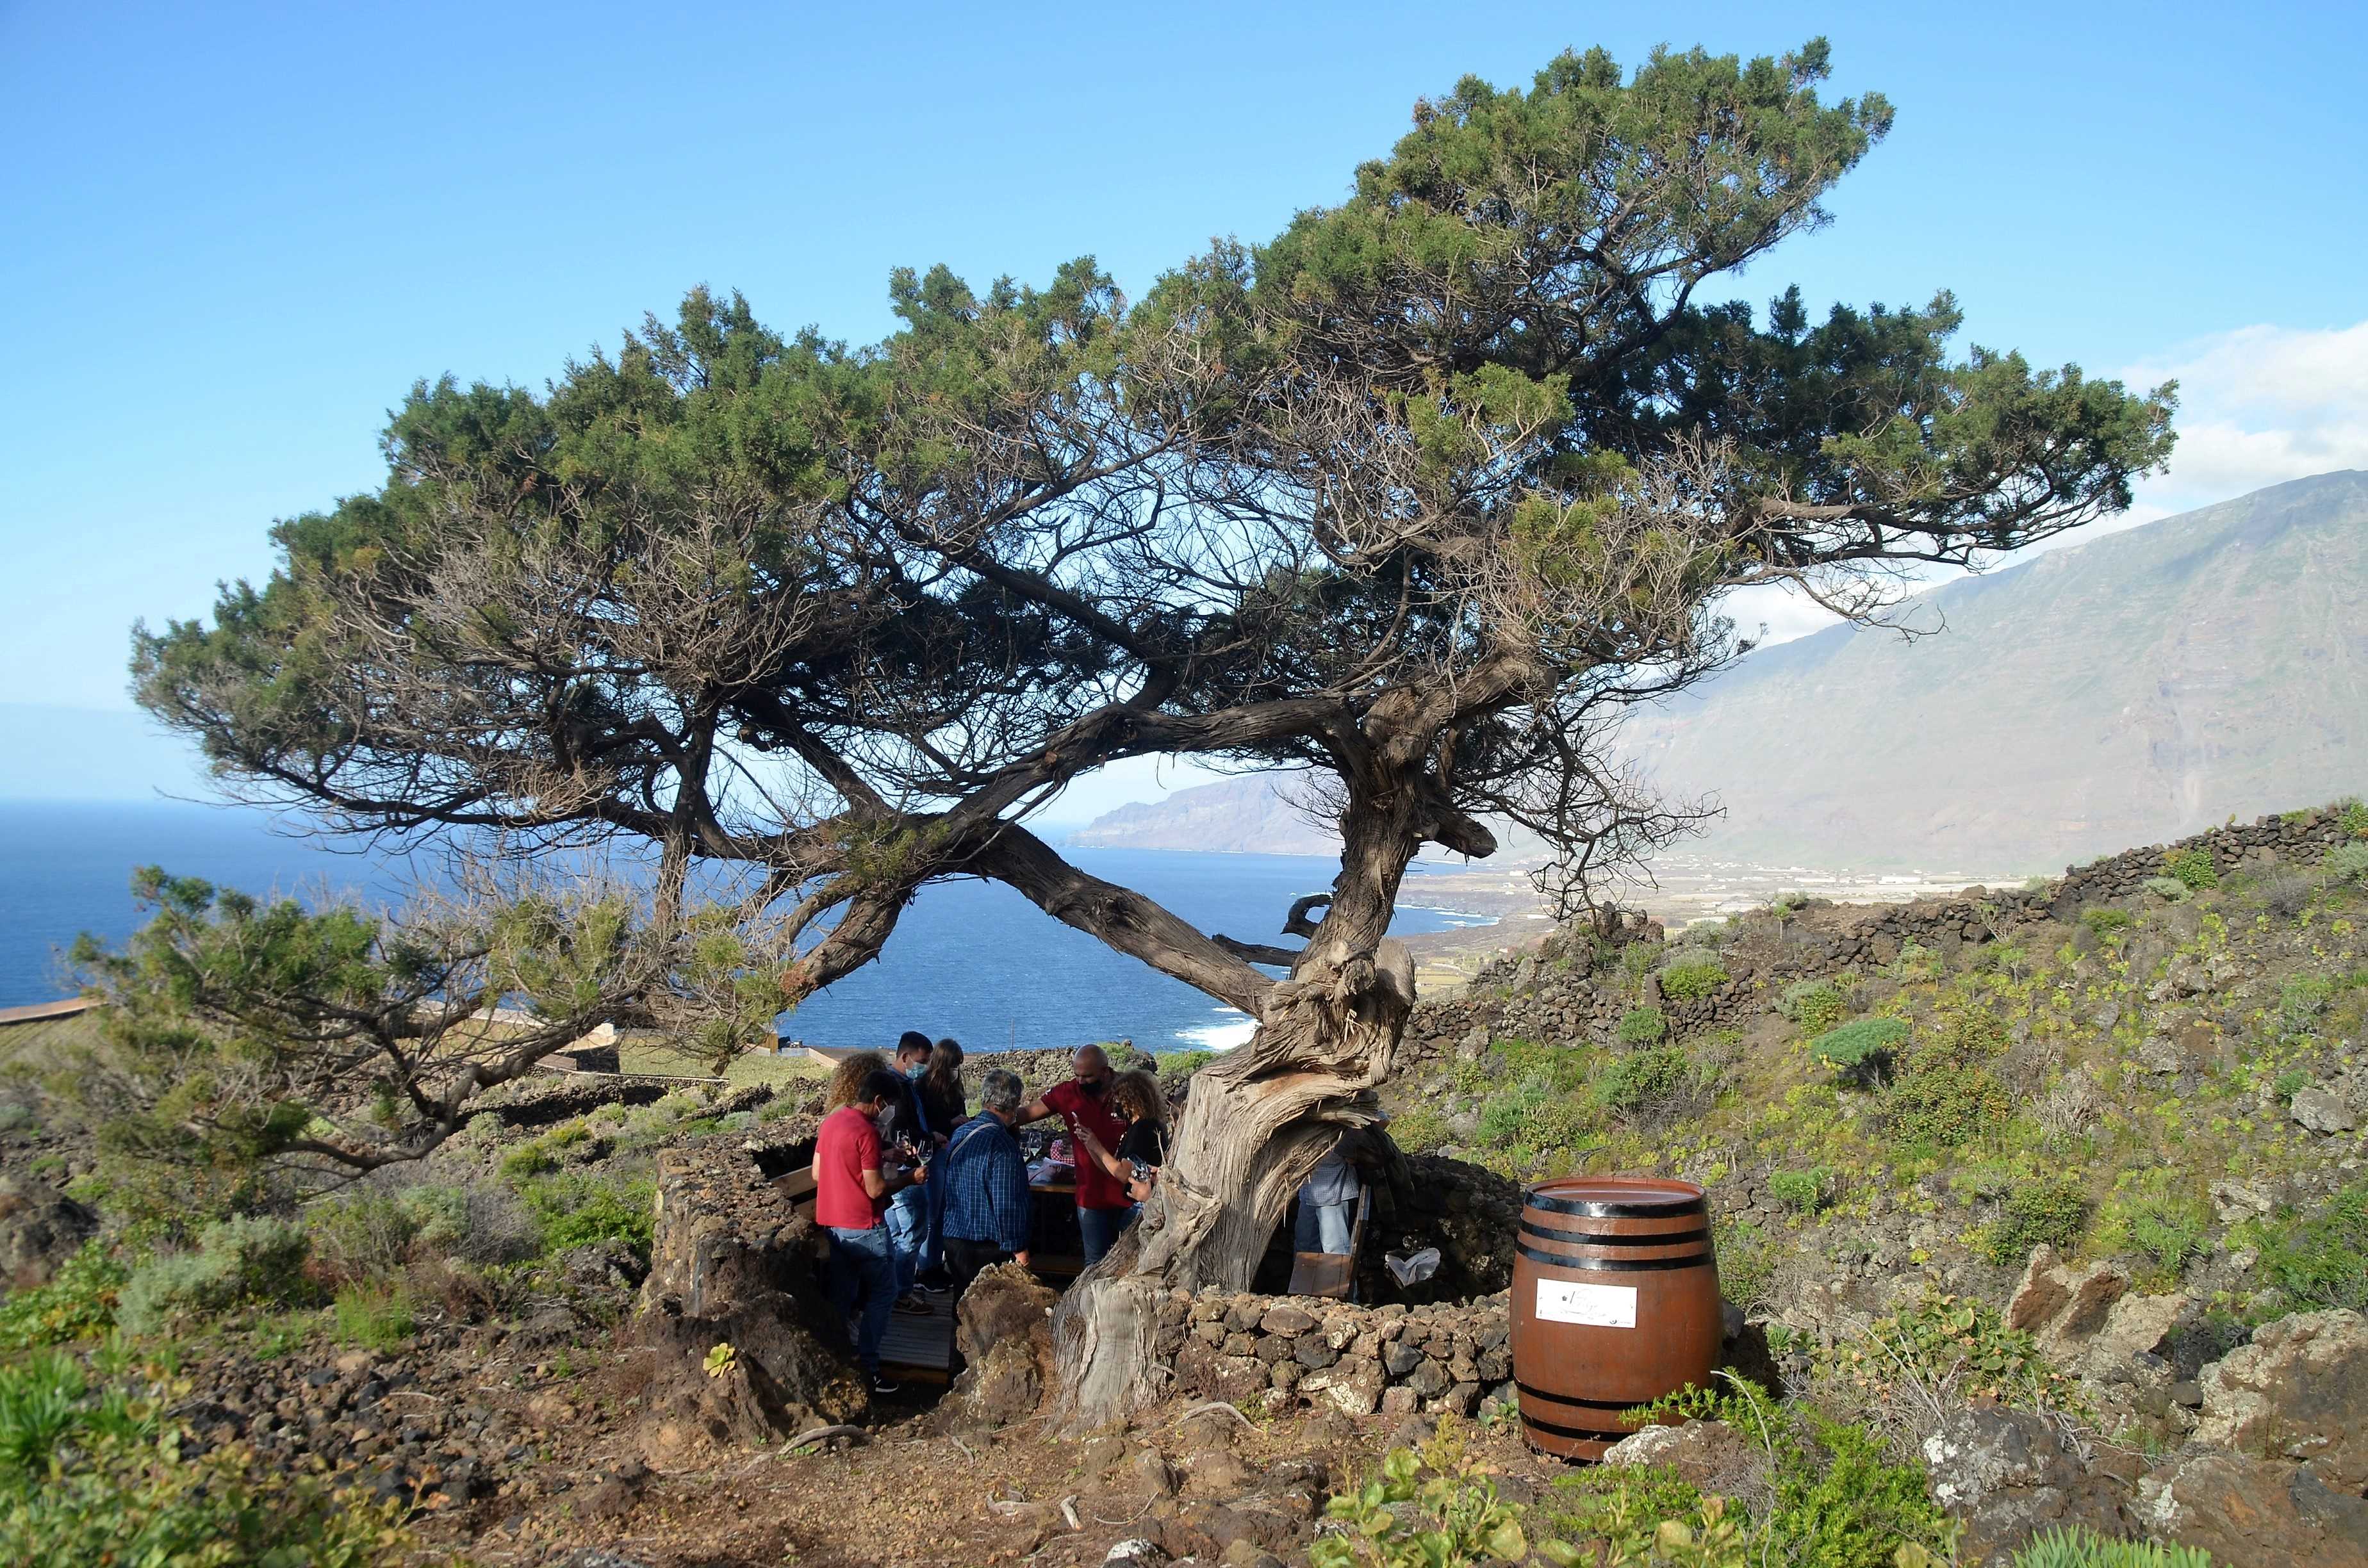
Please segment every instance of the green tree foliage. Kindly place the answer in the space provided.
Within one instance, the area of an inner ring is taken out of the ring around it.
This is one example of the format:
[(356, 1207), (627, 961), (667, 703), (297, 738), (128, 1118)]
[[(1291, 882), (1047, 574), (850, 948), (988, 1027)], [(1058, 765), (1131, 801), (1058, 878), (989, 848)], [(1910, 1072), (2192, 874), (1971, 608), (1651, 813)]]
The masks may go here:
[[(1717, 607), (1728, 589), (1804, 581), (1853, 615), (1879, 608), (1899, 562), (1973, 564), (2128, 507), (2133, 480), (2166, 460), (2173, 400), (1978, 346), (1958, 351), (1955, 301), (1811, 310), (1790, 290), (1761, 310), (1720, 293), (1786, 240), (1827, 222), (1826, 197), (1891, 128), (1884, 99), (1828, 97), (1822, 40), (1777, 59), (1662, 51), (1626, 73), (1600, 50), (1554, 58), (1523, 88), (1460, 81), (1332, 207), (1309, 207), (1267, 244), (1217, 244), (1129, 302), (1091, 260), (977, 289), (941, 267), (892, 277), (896, 331), (865, 347), (766, 328), (746, 300), (700, 291), (535, 390), (422, 381), (392, 415), (381, 486), (275, 525), (270, 578), (225, 587), (210, 618), (136, 633), (132, 666), (141, 703), (199, 743), (226, 786), (360, 832), (640, 847), (655, 865), (646, 908), (600, 929), (666, 953), (633, 994), (659, 998), (687, 942), (750, 1008), (770, 1001), (762, 952), (791, 1003), (876, 957), (920, 886), (951, 877), (996, 879), (1119, 949), (1266, 1021), (1281, 961), (1338, 979), (1330, 1006), (1353, 1003), (1412, 856), (1426, 843), (1485, 857), (1491, 814), (1517, 820), (1557, 851), (1545, 885), (1575, 908), (1614, 869), (1691, 825), (1603, 760), (1620, 710), (1696, 681), (1734, 652)], [(1220, 939), (1066, 863), (1024, 824), (1060, 788), (1115, 760), (1160, 753), (1313, 771), (1338, 812), (1343, 867), (1299, 951)], [(1284, 1060), (1305, 1118), (1336, 1115), (1370, 1085), (1369, 1063), (1322, 1059), (1338, 1031), (1304, 1028)], [(268, 1093), (237, 1130), (255, 1148), (294, 1148), (315, 1099)], [(1236, 1084), (1223, 1074), (1191, 1099), (1186, 1119), (1234, 1115)], [(562, 962), (536, 984), (582, 1005)], [(407, 1120), (450, 1133), (457, 1103)]]
[(91, 986), (108, 999), (97, 1044), (69, 1054), (49, 1075), (51, 1088), (95, 1126), (103, 1155), (185, 1210), (226, 1210), (256, 1198), (258, 1172), (278, 1163), (313, 1172), (361, 1170), (425, 1154), (459, 1128), (473, 1094), (524, 1074), (552, 1051), (605, 1023), (665, 1017), (695, 1051), (729, 1053), (772, 1027), (776, 962), (732, 917), (706, 908), (672, 926), (650, 924), (620, 887), (546, 884), (424, 902), (404, 915), (370, 914), (353, 904), (266, 901), (149, 867), (134, 875), (133, 894), (154, 913), (120, 950), (84, 937), (73, 957)]

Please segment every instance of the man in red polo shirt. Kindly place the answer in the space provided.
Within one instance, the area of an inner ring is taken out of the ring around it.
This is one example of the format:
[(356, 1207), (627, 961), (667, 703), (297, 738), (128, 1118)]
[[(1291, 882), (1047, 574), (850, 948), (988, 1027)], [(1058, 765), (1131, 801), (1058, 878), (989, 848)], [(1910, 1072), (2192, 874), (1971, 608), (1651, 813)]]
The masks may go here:
[(813, 1167), (815, 1182), (815, 1221), (831, 1235), (830, 1285), (840, 1312), (852, 1320), (860, 1295), (864, 1312), (855, 1334), (857, 1358), (874, 1394), (894, 1393), (899, 1386), (879, 1376), (880, 1353), (897, 1291), (896, 1260), (882, 1214), (889, 1195), (913, 1184), (913, 1170), (900, 1166), (882, 1171), (882, 1143), (875, 1121), (885, 1106), (903, 1093), (903, 1085), (893, 1074), (875, 1071), (865, 1079), (857, 1100), (825, 1117), (818, 1131)]
[[(1125, 1129), (1104, 1103), (1114, 1075), (1106, 1053), (1099, 1045), (1086, 1045), (1076, 1052), (1073, 1079), (1053, 1087), (1026, 1107), (1019, 1119), (1023, 1124), (1058, 1114), (1069, 1130), (1073, 1148), (1079, 1147), (1076, 1135), (1081, 1128), (1090, 1131), (1107, 1148), (1115, 1148)], [(1076, 1164), (1076, 1198), (1086, 1267), (1089, 1268), (1107, 1253), (1134, 1216), (1135, 1208), (1123, 1186), (1081, 1153)]]

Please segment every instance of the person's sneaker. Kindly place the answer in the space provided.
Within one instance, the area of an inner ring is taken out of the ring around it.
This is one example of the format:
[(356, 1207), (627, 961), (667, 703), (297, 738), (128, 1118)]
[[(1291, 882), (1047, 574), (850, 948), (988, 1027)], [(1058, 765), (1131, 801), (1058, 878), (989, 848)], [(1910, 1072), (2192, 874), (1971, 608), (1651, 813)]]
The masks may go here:
[(932, 1315), (933, 1309), (928, 1300), (916, 1290), (902, 1297), (894, 1303), (894, 1312), (909, 1315)]
[(875, 1374), (871, 1381), (871, 1391), (873, 1395), (881, 1397), (892, 1396), (901, 1392), (901, 1384), (879, 1375)]

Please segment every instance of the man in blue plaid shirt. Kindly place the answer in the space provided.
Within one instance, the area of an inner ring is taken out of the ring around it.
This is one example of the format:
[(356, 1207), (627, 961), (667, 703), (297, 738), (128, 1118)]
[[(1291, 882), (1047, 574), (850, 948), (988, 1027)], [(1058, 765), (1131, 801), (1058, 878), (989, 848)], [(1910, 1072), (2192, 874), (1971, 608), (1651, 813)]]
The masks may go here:
[(984, 1075), (981, 1113), (959, 1128), (939, 1159), (931, 1179), (941, 1170), (947, 1185), (943, 1227), (945, 1258), (956, 1301), (981, 1269), (1009, 1260), (1027, 1266), (1033, 1199), (1021, 1151), (1010, 1130), (1024, 1103), (1024, 1089), (1019, 1075), (999, 1067)]

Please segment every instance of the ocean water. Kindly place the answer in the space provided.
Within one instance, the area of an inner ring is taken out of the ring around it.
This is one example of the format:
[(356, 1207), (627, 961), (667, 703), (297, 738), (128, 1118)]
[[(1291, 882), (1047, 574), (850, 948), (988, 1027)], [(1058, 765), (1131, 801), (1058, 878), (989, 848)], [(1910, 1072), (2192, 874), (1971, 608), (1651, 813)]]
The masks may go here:
[[(1226, 1049), (1249, 1036), (1247, 1017), (1052, 919), (1008, 887), (963, 881), (927, 887), (906, 910), (882, 956), (780, 1020), (785, 1036), (827, 1046), (886, 1046), (908, 1028), (958, 1039), (972, 1050), (1070, 1046), (1086, 1040), (1126, 1039), (1150, 1050)], [(144, 918), (127, 891), (132, 868), (149, 863), (253, 892), (282, 892), (310, 898), (328, 890), (359, 890), (366, 900), (385, 901), (427, 863), (407, 866), (279, 832), (258, 812), (187, 805), (0, 803), (0, 1007), (48, 1000), (72, 991), (61, 952), (83, 930), (120, 942)], [(1289, 945), (1276, 934), (1292, 899), (1326, 888), (1338, 867), (1327, 858), (1124, 850), (1073, 850), (1070, 858), (1092, 874), (1138, 890), (1204, 930)], [(1487, 922), (1440, 909), (1403, 907), (1394, 928), (1411, 934)]]

